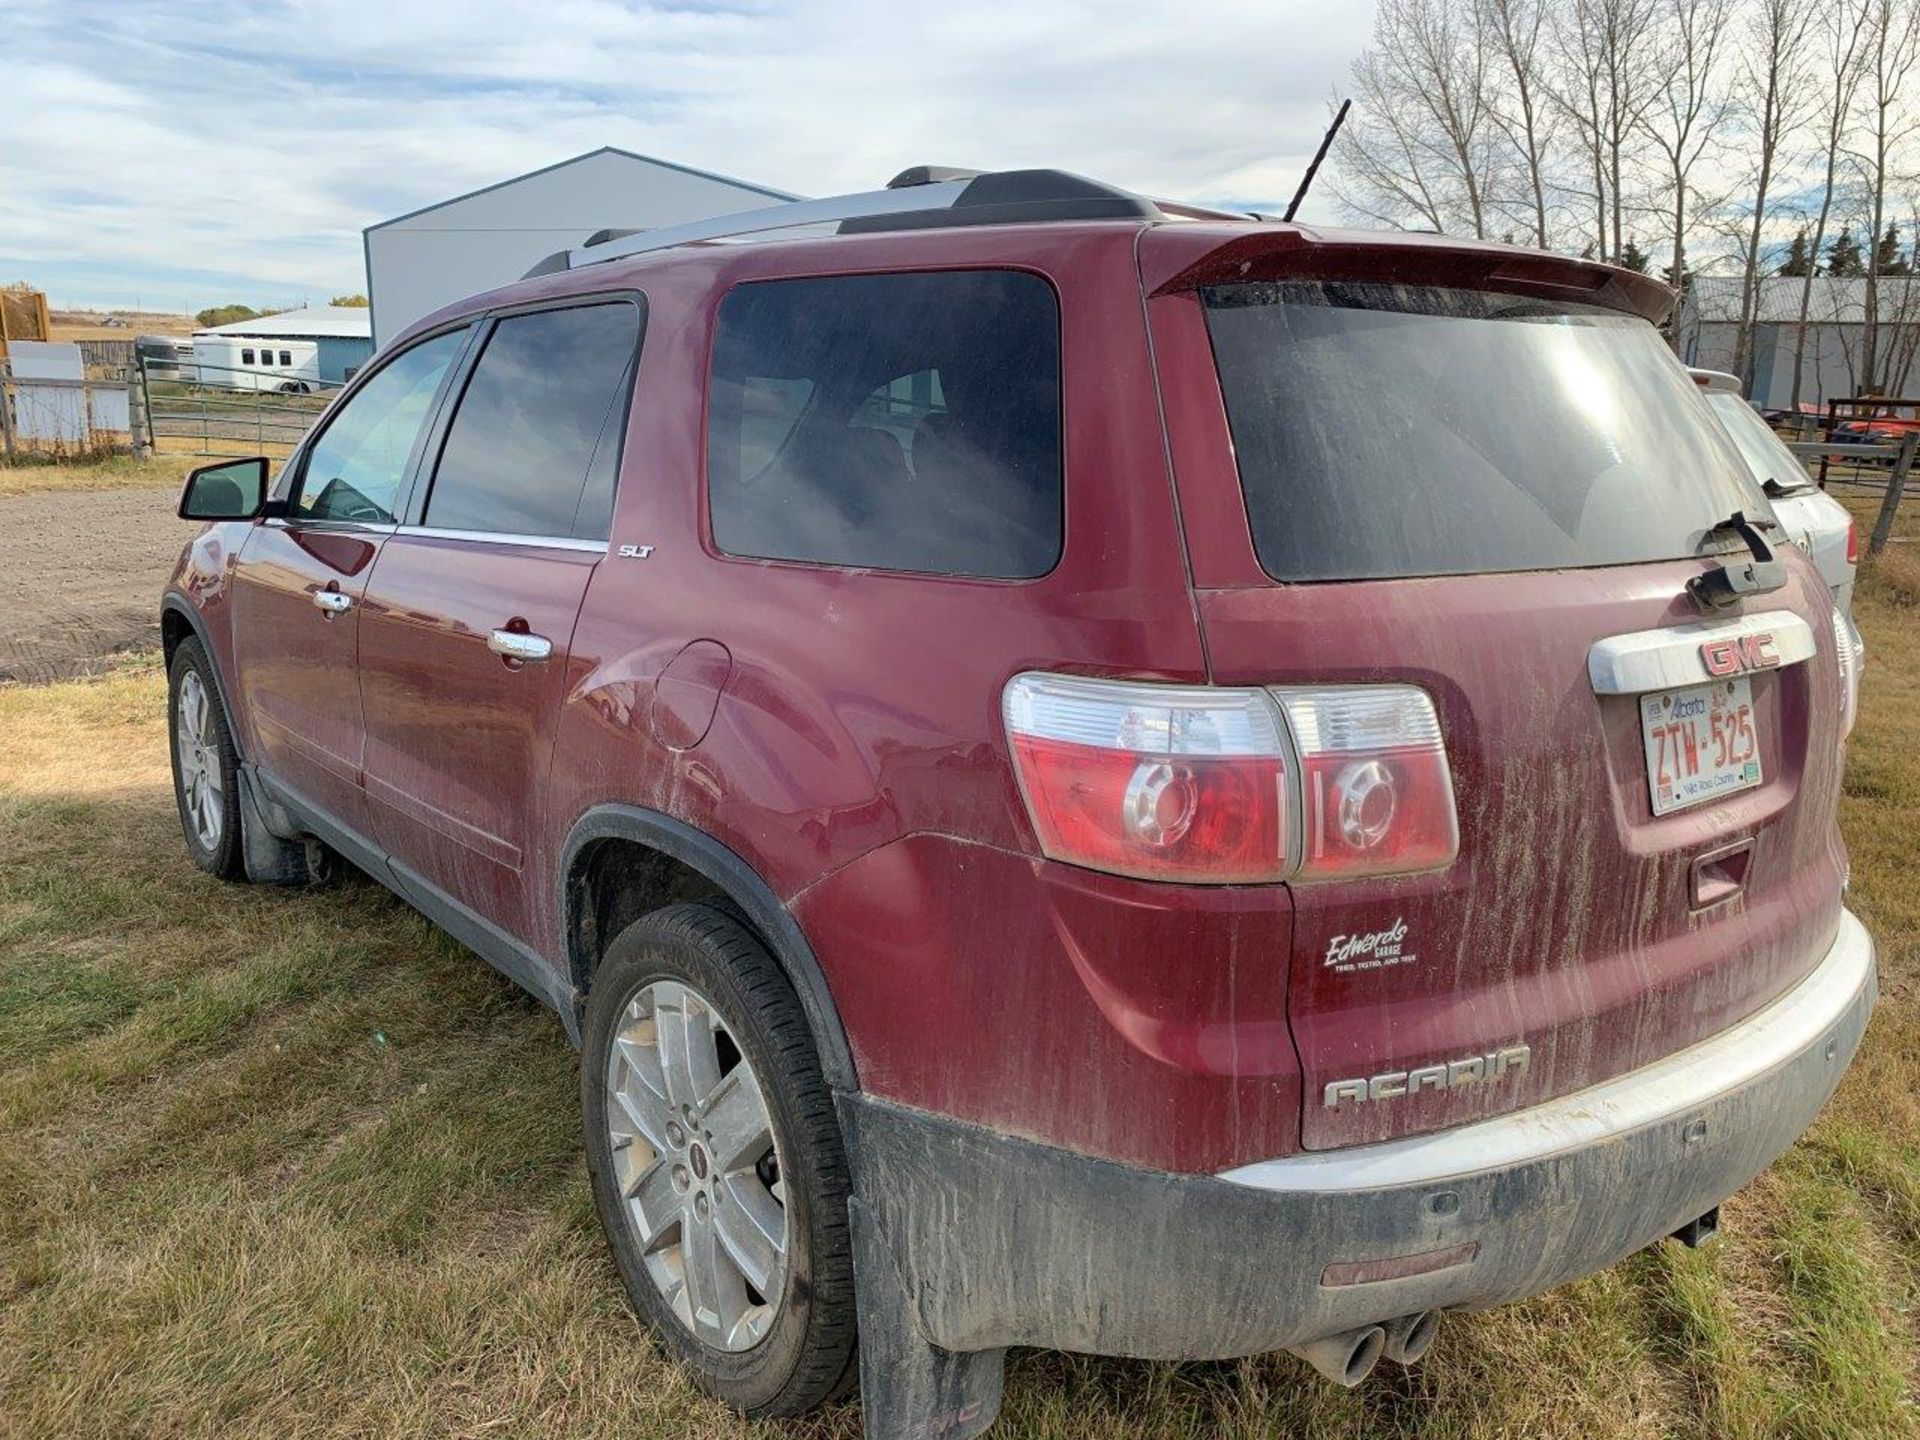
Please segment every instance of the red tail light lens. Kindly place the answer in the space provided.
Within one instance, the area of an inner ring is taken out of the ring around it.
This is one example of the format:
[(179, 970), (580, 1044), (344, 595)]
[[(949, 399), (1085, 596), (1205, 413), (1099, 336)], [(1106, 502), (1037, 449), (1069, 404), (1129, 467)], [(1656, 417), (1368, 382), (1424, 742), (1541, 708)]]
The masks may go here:
[(1846, 563), (1851, 566), (1857, 566), (1859, 559), (1858, 529), (1855, 521), (1850, 519), (1848, 525), (1845, 548), (1845, 555)]
[(1423, 691), (1406, 685), (1276, 690), (1296, 746), (1301, 772), (1303, 838), (1299, 878), (1305, 880), (1428, 870), (1444, 866), (1458, 854), (1458, 833), (1449, 766), (1432, 702)]
[(1209, 884), (1321, 879), (1437, 868), (1458, 853), (1450, 771), (1430, 700), (1412, 686), (1373, 686), (1271, 691), (1149, 685), (1027, 673), (1008, 683), (1003, 709), (1021, 788), (1043, 852), (1051, 858), (1142, 878)]
[(1286, 753), (1277, 710), (1261, 691), (1142, 685), (1028, 673), (1009, 682), (1003, 707), (1021, 786), (1043, 851), (1051, 858), (1142, 878), (1212, 883), (1273, 881), (1285, 874), (1287, 826)]

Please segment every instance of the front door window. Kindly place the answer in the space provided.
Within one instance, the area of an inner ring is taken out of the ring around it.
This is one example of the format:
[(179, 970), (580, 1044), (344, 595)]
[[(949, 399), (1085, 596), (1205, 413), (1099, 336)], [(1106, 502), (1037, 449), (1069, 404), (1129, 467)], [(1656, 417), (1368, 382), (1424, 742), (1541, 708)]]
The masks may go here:
[(394, 524), (399, 494), (416, 443), (442, 381), (466, 341), (465, 329), (434, 336), (398, 356), (346, 401), (311, 448), (291, 514), (294, 519)]

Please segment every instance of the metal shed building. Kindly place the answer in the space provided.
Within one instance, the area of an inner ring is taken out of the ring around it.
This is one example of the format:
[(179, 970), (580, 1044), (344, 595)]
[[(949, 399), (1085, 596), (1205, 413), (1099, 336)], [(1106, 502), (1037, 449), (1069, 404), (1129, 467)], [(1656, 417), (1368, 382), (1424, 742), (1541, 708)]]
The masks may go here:
[[(1800, 403), (1820, 408), (1828, 399), (1857, 395), (1863, 387), (1865, 280), (1851, 277), (1815, 276), (1806, 294), (1808, 304), (1804, 342), (1799, 325), (1804, 281), (1799, 277), (1771, 276), (1759, 280), (1747, 373), (1741, 376), (1746, 395), (1762, 408), (1787, 408), (1793, 401), (1796, 359), (1800, 370)], [(1731, 372), (1739, 329), (1741, 281), (1728, 277), (1692, 278), (1671, 323), (1674, 347), (1686, 364)], [(1920, 381), (1920, 278), (1882, 276), (1878, 292), (1879, 339), (1883, 393), (1907, 396)]]
[(776, 189), (716, 175), (612, 147), (603, 148), (374, 225), (362, 232), (375, 344), (394, 337), (414, 321), (455, 300), (518, 279), (534, 263), (552, 252), (578, 244), (601, 228), (656, 228), (752, 209), (796, 197)]

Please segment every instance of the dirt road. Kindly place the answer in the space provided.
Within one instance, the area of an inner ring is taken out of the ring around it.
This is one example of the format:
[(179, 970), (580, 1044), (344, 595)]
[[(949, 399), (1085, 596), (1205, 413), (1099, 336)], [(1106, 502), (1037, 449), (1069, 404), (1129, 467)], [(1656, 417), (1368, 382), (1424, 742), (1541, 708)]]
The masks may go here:
[(34, 682), (97, 671), (114, 654), (157, 643), (159, 594), (183, 545), (197, 527), (174, 517), (175, 493), (170, 489), (145, 488), (0, 496), (0, 682)]

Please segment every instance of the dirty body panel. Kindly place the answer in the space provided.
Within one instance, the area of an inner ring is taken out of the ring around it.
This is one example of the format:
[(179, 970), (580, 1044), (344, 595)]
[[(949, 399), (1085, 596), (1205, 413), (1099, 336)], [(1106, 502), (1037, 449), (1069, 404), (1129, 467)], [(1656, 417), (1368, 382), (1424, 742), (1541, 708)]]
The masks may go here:
[[(1413, 684), (1427, 693), (1439, 718), (1458, 809), (1459, 855), (1430, 874), (1295, 882), (1290, 1017), (1303, 1068), (1302, 1144), (1314, 1151), (1443, 1129), (1571, 1094), (1715, 1034), (1764, 1005), (1810, 971), (1835, 933), (1845, 864), (1835, 822), (1843, 701), (1825, 586), (1788, 546), (1786, 588), (1704, 616), (1685, 586), (1724, 555), (1716, 520), (1766, 504), (1648, 324), (1630, 315), (1537, 295), (1287, 279), (1285, 254), (1261, 283), (1164, 293), (1149, 302), (1213, 682), (1225, 685)], [(1671, 677), (1636, 689), (1675, 694), (1711, 680), (1699, 648), (1726, 626), (1762, 625), (1800, 658), (1736, 677), (1752, 732), (1734, 789), (1656, 813), (1639, 692), (1597, 689), (1589, 658), (1614, 638), (1662, 632)]]

